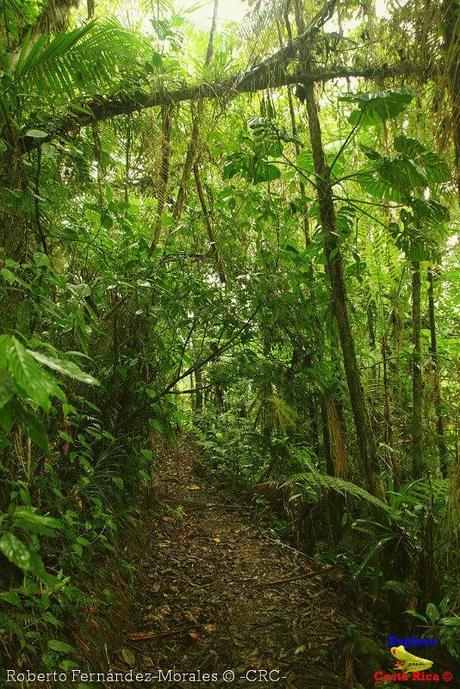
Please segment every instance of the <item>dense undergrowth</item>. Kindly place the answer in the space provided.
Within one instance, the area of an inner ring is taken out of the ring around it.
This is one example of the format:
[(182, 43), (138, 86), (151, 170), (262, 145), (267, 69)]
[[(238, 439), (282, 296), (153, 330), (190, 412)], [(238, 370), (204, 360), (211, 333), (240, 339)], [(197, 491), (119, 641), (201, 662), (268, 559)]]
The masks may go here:
[(262, 512), (268, 511), (270, 528), (278, 537), (292, 542), (323, 566), (340, 565), (343, 570), (346, 594), (351, 604), (361, 602), (364, 596), (375, 619), (384, 619), (387, 627), (434, 639), (458, 662), (460, 633), (457, 611), (457, 549), (455, 533), (456, 517), (450, 513), (446, 482), (438, 477), (408, 482), (395, 489), (390, 472), (383, 478), (379, 497), (371, 495), (348, 478), (330, 477), (302, 441), (282, 434), (271, 434), (269, 447), (264, 446), (264, 438), (247, 419), (243, 420), (231, 408), (217, 417), (212, 413), (202, 412), (198, 421), (200, 444), (204, 450), (213, 474), (232, 492), (236, 488)]
[[(133, 572), (133, 561), (125, 558), (126, 549), (136, 543), (136, 515), (133, 506), (141, 500), (144, 487), (150, 479), (151, 451), (146, 449), (146, 439), (119, 434), (105, 423), (98, 404), (101, 387), (88, 391), (88, 386), (96, 386), (96, 381), (69, 359), (57, 359), (55, 350), (43, 352), (43, 342), (33, 341), (42, 351), (27, 349), (13, 336), (3, 336), (1, 343), (4, 380), (8, 383), (9, 400), (3, 400), (2, 427), (7, 431), (14, 418), (19, 425), (14, 444), (16, 461), (14, 475), (3, 465), (1, 540), (3, 590), (0, 595), (3, 605), (1, 625), (4, 642), (4, 666), (42, 667), (46, 670), (77, 667), (76, 659), (83, 654), (94, 660), (102, 647), (101, 640), (88, 623), (88, 618), (97, 618), (106, 636), (110, 636), (110, 624), (100, 622), (108, 617), (104, 614), (115, 602), (119, 605), (124, 593), (116, 579), (129, 580)], [(46, 431), (38, 409), (47, 412), (48, 426)], [(70, 382), (56, 381), (56, 371), (70, 378)], [(87, 635), (81, 640), (80, 629), (83, 624)], [(33, 451), (34, 444), (40, 448), (39, 454)], [(76, 648), (71, 638), (80, 640)], [(11, 448), (5, 437), (4, 446)]]

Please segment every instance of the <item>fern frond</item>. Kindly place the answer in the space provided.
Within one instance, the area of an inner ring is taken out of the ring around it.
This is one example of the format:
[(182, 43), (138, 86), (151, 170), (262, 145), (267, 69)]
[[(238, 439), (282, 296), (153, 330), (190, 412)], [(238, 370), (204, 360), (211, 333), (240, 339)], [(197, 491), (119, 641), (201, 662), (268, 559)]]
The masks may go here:
[(322, 488), (328, 490), (334, 491), (343, 495), (361, 500), (381, 510), (394, 519), (398, 519), (398, 513), (390, 506), (361, 487), (353, 483), (342, 478), (332, 476), (315, 471), (311, 471), (294, 475), (287, 480), (284, 485), (296, 485), (298, 489), (303, 490), (308, 493), (313, 488)]

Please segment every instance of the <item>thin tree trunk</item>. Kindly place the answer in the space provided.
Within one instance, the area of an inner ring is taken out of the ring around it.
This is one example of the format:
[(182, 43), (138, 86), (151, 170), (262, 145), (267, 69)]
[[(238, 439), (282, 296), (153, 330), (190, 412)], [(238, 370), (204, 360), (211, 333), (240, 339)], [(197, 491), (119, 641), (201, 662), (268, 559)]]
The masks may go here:
[(314, 88), (310, 82), (304, 84), (311, 144), (317, 181), (317, 190), (321, 223), (323, 231), (323, 242), (328, 274), (332, 292), (333, 308), (338, 327), (340, 341), (356, 432), (358, 449), (365, 473), (368, 489), (375, 493), (375, 450), (364, 393), (361, 382), (355, 349), (355, 345), (348, 314), (347, 295), (342, 258), (337, 230), (329, 169), (326, 164)]
[[(264, 442), (265, 447), (272, 455), (272, 441), (271, 437), (272, 433), (271, 402), (272, 392), (272, 382), (268, 379), (264, 379), (261, 384), (261, 412), (260, 416), (262, 437)], [(265, 323), (261, 323), (261, 327), (263, 343), (263, 354), (265, 361), (269, 361), (271, 349), (271, 340), (270, 333)], [(269, 469), (270, 471), (274, 463), (275, 458), (272, 457)]]
[(443, 35), (444, 33), (444, 47), (446, 67), (448, 73), (449, 85), (452, 107), (452, 121), (456, 176), (459, 204), (460, 202), (460, 6), (458, 0), (444, 0), (443, 6), (444, 18)]
[(421, 478), (423, 471), (423, 422), (422, 418), (423, 412), (423, 387), (421, 363), (422, 354), (421, 343), (421, 285), (420, 264), (417, 260), (412, 263), (412, 340), (413, 350), (412, 373), (412, 477), (415, 479)]
[(192, 129), (189, 143), (183, 168), (181, 180), (176, 200), (173, 211), (173, 218), (176, 223), (179, 222), (182, 212), (186, 197), (187, 185), (191, 175), (198, 145), (199, 133), (199, 122), (201, 118), (203, 110), (203, 101), (199, 101), (197, 112), (195, 115), (192, 107)]
[(29, 33), (29, 45), (31, 49), (34, 44), (42, 34), (57, 33), (66, 30), (72, 9), (78, 7), (80, 0), (47, 0), (43, 7), (42, 11), (33, 24), (27, 26), (22, 29), (19, 37), (12, 47), (13, 59), (13, 63), (16, 64), (18, 58), (24, 41)]
[[(311, 438), (315, 452), (320, 458), (319, 428), (317, 409), (317, 404), (314, 394), (309, 396), (308, 405), (308, 409), (311, 422)], [(308, 206), (305, 200), (306, 192), (304, 181), (301, 177), (299, 180), (299, 191), (302, 202), (302, 209), (301, 207), (304, 241), (305, 249), (309, 246), (311, 241), (308, 214)], [(287, 93), (292, 133), (295, 138), (298, 132), (291, 86), (287, 85), (286, 89)], [(311, 305), (314, 316), (315, 325), (314, 329), (317, 334), (315, 337), (315, 349), (319, 351), (321, 345), (318, 334), (321, 332), (321, 328), (316, 326), (318, 319), (316, 302), (312, 293)], [(324, 451), (327, 467), (330, 460), (330, 442), (328, 437), (327, 441), (324, 435), (328, 433), (327, 423), (324, 427), (324, 417), (323, 410), (321, 407), (323, 433)], [(284, 20), (288, 35), (289, 42), (292, 43), (292, 31), (289, 19), (289, 3), (287, 3), (284, 12)], [(314, 285), (314, 273), (312, 260), (308, 259), (307, 269), (310, 285)], [(305, 361), (307, 369), (311, 369), (314, 364), (314, 357), (310, 352), (306, 352)], [(280, 48), (283, 48), (282, 30), (277, 21), (278, 35)], [(294, 143), (296, 154), (300, 153), (301, 147), (297, 139)]]
[(435, 312), (434, 289), (434, 276), (432, 267), (428, 267), (428, 303), (430, 336), (430, 352), (432, 364), (434, 400), (436, 419), (437, 444), (439, 453), (441, 473), (445, 478), (447, 475), (447, 449), (445, 440), (443, 410), (439, 376), (436, 327)]
[(391, 407), (390, 389), (388, 371), (388, 348), (387, 335), (384, 334), (382, 342), (382, 346), (381, 350), (383, 362), (383, 376), (384, 398), (384, 441), (387, 446), (392, 447), (393, 443), (393, 429)]
[(325, 459), (326, 471), (328, 475), (333, 476), (334, 474), (334, 465), (331, 450), (331, 440), (329, 431), (329, 427), (326, 403), (326, 394), (324, 393), (321, 397), (321, 415), (322, 423), (323, 443), (324, 453)]
[[(204, 112), (204, 100), (199, 100), (195, 115), (192, 108), (192, 129), (183, 169), (181, 180), (176, 201), (173, 212), (173, 218), (177, 223), (180, 219), (186, 196), (187, 185), (192, 171), (198, 149), (200, 125)], [(212, 23), (209, 36), (205, 60), (205, 67), (209, 66), (212, 60), (214, 48), (214, 40), (217, 24), (219, 0), (214, 0), (214, 5)]]
[(195, 371), (195, 388), (196, 392), (195, 401), (195, 411), (200, 412), (203, 408), (203, 394), (202, 390), (203, 386), (203, 377), (201, 368)]
[[(317, 105), (313, 82), (306, 81), (302, 84), (308, 115), (308, 122), (315, 172), (317, 181), (316, 185), (323, 236), (323, 244), (332, 296), (334, 314), (337, 322), (356, 433), (358, 450), (366, 477), (367, 486), (370, 492), (375, 492), (375, 450), (373, 436), (356, 356), (354, 340), (348, 315), (347, 294), (341, 253), (337, 230), (331, 184), (330, 171), (326, 164)], [(299, 0), (295, 0), (294, 6), (297, 30), (300, 35), (306, 30), (303, 15), (304, 7)], [(308, 45), (300, 52), (308, 70), (312, 67)]]
[(157, 247), (161, 232), (162, 224), (162, 218), (166, 202), (169, 177), (171, 150), (171, 129), (172, 111), (169, 105), (162, 106), (162, 141), (161, 160), (157, 193), (157, 215), (155, 223), (151, 247), (152, 252)]
[(214, 39), (217, 26), (217, 20), (219, 5), (219, 0), (214, 0), (213, 14), (212, 21), (207, 48), (205, 60), (205, 66), (209, 65), (212, 59), (214, 50)]
[(129, 178), (130, 174), (131, 156), (132, 136), (131, 121), (131, 117), (127, 115), (127, 134), (126, 138), (125, 161), (125, 181), (124, 198), (126, 209), (125, 207), (125, 211), (126, 215), (128, 211), (129, 197), (129, 186), (130, 182)]
[(193, 169), (196, 186), (204, 218), (211, 250), (217, 272), (221, 283), (226, 284), (226, 277), (223, 263), (218, 250), (211, 217), (207, 206), (201, 182), (199, 170), (197, 164), (195, 164)]

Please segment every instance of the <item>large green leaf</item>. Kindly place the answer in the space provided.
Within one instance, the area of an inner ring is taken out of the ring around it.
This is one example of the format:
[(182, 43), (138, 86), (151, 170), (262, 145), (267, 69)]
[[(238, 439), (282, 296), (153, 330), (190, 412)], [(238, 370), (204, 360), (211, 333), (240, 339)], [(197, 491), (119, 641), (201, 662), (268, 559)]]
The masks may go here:
[[(114, 18), (108, 18), (104, 22), (96, 21), (90, 22), (78, 28), (63, 32), (51, 37), (46, 33), (37, 38), (30, 33), (23, 39), (21, 50), (10, 72), (11, 83), (0, 102), (5, 112), (13, 112), (16, 105), (16, 93), (21, 89), (21, 95), (38, 94), (43, 101), (62, 104), (73, 109), (85, 109), (77, 103), (68, 104), (70, 99), (99, 92), (101, 87), (118, 83), (123, 74), (134, 80), (145, 74), (142, 56), (152, 52), (144, 41), (133, 32), (126, 29)], [(46, 130), (46, 124), (38, 122), (35, 116), (26, 129), (34, 131)], [(140, 95), (148, 96), (139, 91)]]
[(9, 372), (5, 369), (0, 369), (0, 408), (1, 408), (10, 401), (13, 396), (15, 392), (15, 388), (14, 381)]
[(255, 150), (260, 157), (264, 156), (277, 157), (281, 155), (283, 150), (281, 139), (276, 126), (271, 119), (263, 117), (249, 119), (248, 125), (253, 135)]
[(59, 359), (47, 356), (40, 352), (29, 350), (27, 350), (32, 357), (45, 366), (64, 375), (85, 383), (94, 385), (98, 385), (99, 383), (97, 379), (81, 370), (74, 362)]
[(296, 161), (297, 166), (309, 173), (314, 173), (314, 164), (312, 151), (307, 149), (302, 149), (297, 156)]
[(427, 185), (427, 180), (420, 168), (412, 161), (408, 158), (403, 157), (392, 159), (384, 159), (377, 171), (379, 176), (382, 181), (387, 182), (390, 187), (398, 191), (402, 196), (412, 189), (424, 187)]
[(25, 132), (25, 136), (27, 136), (33, 138), (46, 138), (48, 135), (48, 133), (42, 130), (36, 129), (29, 129)]
[(45, 572), (42, 560), (38, 554), (32, 551), (20, 540), (12, 532), (6, 532), (0, 539), (0, 550), (7, 559), (24, 572), (30, 572), (41, 578)]
[[(338, 151), (336, 142), (333, 142), (333, 147), (328, 146), (325, 151), (326, 164), (333, 167), (331, 174), (332, 179), (339, 177), (344, 173), (344, 163), (342, 154), (338, 159), (337, 157)], [(312, 151), (304, 149), (296, 156), (296, 163), (297, 167), (310, 174), (314, 174), (315, 169)]]
[(6, 352), (8, 369), (15, 382), (31, 400), (48, 412), (51, 405), (49, 397), (50, 395), (50, 381), (49, 377), (40, 367), (24, 346), (13, 336), (10, 339)]
[(434, 183), (447, 182), (451, 176), (449, 167), (443, 159), (435, 153), (429, 150), (417, 140), (402, 135), (395, 138), (394, 143), (395, 149), (401, 154), (409, 158), (422, 168), (428, 181)]
[(413, 190), (423, 188), (428, 185), (428, 181), (420, 167), (408, 158), (404, 157), (391, 158), (381, 157), (377, 160), (376, 166), (373, 170), (357, 173), (356, 178), (357, 182), (363, 189), (376, 198), (397, 201), (403, 201), (408, 199)]
[(279, 168), (275, 165), (262, 160), (258, 160), (255, 164), (252, 178), (254, 184), (275, 180), (281, 177), (281, 173)]
[(48, 641), (48, 648), (55, 651), (62, 653), (75, 653), (76, 649), (72, 646), (66, 643), (56, 639), (52, 639)]
[(404, 111), (413, 99), (413, 92), (402, 89), (385, 92), (361, 92), (354, 94), (346, 94), (340, 98), (341, 101), (358, 105), (357, 109), (353, 110), (349, 118), (350, 123), (354, 125), (359, 124), (364, 127), (368, 127), (380, 125), (387, 120), (395, 117)]
[(51, 517), (38, 514), (33, 507), (21, 506), (19, 507), (15, 507), (11, 514), (12, 514), (13, 522), (14, 527), (33, 532), (49, 536), (54, 535), (54, 530), (62, 528), (63, 524), (60, 520)]
[(247, 176), (250, 168), (250, 156), (246, 153), (238, 151), (233, 153), (228, 156), (224, 164), (223, 173), (223, 179), (226, 180), (240, 174)]
[(18, 424), (25, 434), (39, 447), (47, 453), (49, 450), (49, 446), (48, 437), (44, 425), (36, 414), (26, 409), (18, 404), (14, 404), (14, 415)]
[(21, 608), (22, 606), (21, 600), (17, 594), (11, 591), (8, 591), (0, 593), (0, 600), (3, 600), (16, 607)]
[(351, 482), (341, 478), (324, 474), (314, 469), (314, 471), (306, 472), (293, 475), (286, 481), (286, 485), (295, 485), (300, 489), (309, 487), (318, 488), (322, 487), (339, 493), (346, 496), (357, 498), (380, 509), (389, 515), (396, 519), (399, 515), (391, 507), (378, 498), (371, 494), (363, 488)]
[(383, 180), (374, 172), (363, 171), (356, 174), (356, 180), (362, 189), (375, 198), (398, 202), (403, 199), (399, 190), (392, 187), (388, 182)]

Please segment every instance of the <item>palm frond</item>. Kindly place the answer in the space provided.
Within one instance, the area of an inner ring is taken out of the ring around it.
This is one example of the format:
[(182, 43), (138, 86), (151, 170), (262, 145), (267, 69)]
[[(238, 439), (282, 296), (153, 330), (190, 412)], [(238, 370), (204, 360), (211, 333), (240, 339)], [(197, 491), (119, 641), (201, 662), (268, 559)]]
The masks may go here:
[(35, 42), (30, 34), (25, 39), (12, 74), (14, 87), (20, 87), (22, 92), (38, 92), (46, 97), (55, 98), (62, 94), (67, 98), (80, 94), (87, 94), (102, 86), (105, 82), (112, 83), (125, 75), (132, 78), (140, 68), (139, 59), (146, 50), (146, 44), (140, 37), (124, 28), (113, 18), (99, 24), (96, 19), (82, 27), (57, 35), (50, 40), (47, 35), (40, 36)]

